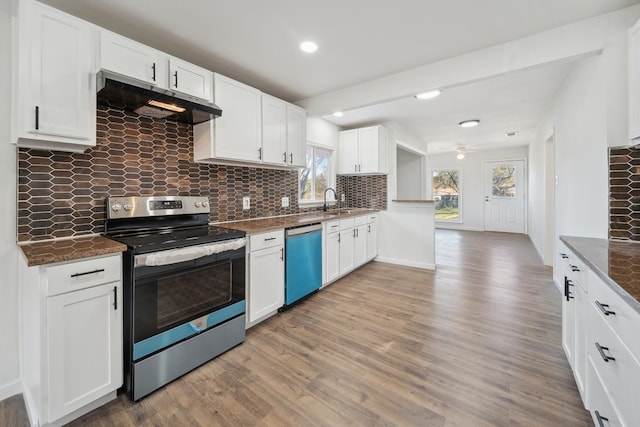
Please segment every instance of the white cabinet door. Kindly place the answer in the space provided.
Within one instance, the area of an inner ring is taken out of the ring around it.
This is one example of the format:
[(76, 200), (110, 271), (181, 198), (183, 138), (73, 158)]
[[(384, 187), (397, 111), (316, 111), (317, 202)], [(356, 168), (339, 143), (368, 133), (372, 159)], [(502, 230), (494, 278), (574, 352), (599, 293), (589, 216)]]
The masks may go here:
[(367, 225), (363, 224), (355, 228), (354, 251), (354, 268), (355, 268), (363, 264), (367, 261)]
[(213, 72), (174, 57), (169, 57), (169, 88), (179, 92), (212, 102), (213, 100), (213, 92), (212, 88), (213, 78)]
[(262, 160), (266, 163), (284, 165), (288, 164), (287, 141), (287, 119), (286, 102), (266, 94), (262, 94), (262, 145), (263, 155)]
[(628, 65), (629, 69), (628, 73), (629, 85), (629, 140), (640, 138), (640, 20), (629, 30), (628, 39)]
[(367, 226), (367, 260), (370, 260), (376, 257), (378, 253), (377, 246), (377, 223), (368, 223)]
[(167, 77), (166, 60), (160, 52), (150, 47), (114, 33), (106, 30), (100, 30), (100, 68), (107, 70), (161, 87), (167, 87)]
[(288, 159), (288, 164), (291, 166), (305, 167), (306, 159), (306, 110), (303, 109), (292, 104), (287, 104), (287, 137)]
[(354, 258), (355, 236), (355, 229), (352, 228), (343, 230), (339, 231), (340, 239), (340, 254), (339, 256), (340, 260), (340, 275), (345, 274), (353, 270), (354, 266)]
[[(89, 24), (66, 14), (34, 2), (21, 2), (26, 6), (20, 18), (18, 89), (18, 126), (17, 137), (26, 139), (18, 142), (22, 145), (30, 145), (79, 151), (95, 145), (96, 86), (95, 77), (95, 65), (92, 47), (92, 29)], [(62, 143), (59, 148), (46, 142)]]
[(324, 263), (325, 278), (324, 283), (328, 283), (339, 277), (340, 273), (340, 232), (334, 232), (336, 233), (326, 234), (325, 239), (325, 255), (323, 259)]
[(584, 401), (585, 391), (585, 382), (587, 357), (586, 338), (586, 328), (585, 326), (587, 321), (586, 312), (588, 302), (585, 290), (579, 282), (573, 287), (574, 303), (574, 355), (574, 362), (573, 366), (576, 383), (580, 393)]
[(48, 371), (49, 421), (56, 420), (122, 386), (122, 282), (113, 282), (106, 284), (47, 298), (47, 331)]
[(562, 345), (570, 365), (574, 369), (575, 330), (575, 285), (564, 275), (564, 281), (562, 305)]
[(363, 173), (375, 173), (380, 172), (379, 159), (379, 146), (380, 142), (379, 133), (380, 126), (375, 126), (371, 127), (363, 128), (358, 129), (359, 135), (359, 155), (360, 159), (359, 161), (358, 172)]
[(217, 158), (255, 162), (262, 160), (261, 91), (218, 74), (214, 74), (214, 101), (222, 110), (222, 116), (214, 120), (214, 140), (215, 152), (213, 156)]
[(284, 304), (284, 246), (280, 245), (270, 248), (249, 252), (249, 268), (248, 301), (249, 309), (248, 322), (252, 323), (260, 319), (265, 316), (274, 312)]
[(338, 152), (338, 174), (352, 174), (358, 172), (359, 155), (358, 154), (358, 129), (352, 129), (354, 130), (343, 131), (339, 133)]

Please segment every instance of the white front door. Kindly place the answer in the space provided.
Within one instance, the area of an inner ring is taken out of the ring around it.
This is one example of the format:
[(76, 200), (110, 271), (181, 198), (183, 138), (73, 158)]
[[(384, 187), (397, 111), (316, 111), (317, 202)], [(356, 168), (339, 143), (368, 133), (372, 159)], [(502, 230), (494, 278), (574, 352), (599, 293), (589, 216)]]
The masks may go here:
[(485, 212), (485, 231), (493, 231), (519, 233), (524, 233), (525, 201), (525, 184), (524, 163), (523, 159), (513, 161), (493, 161), (484, 163)]

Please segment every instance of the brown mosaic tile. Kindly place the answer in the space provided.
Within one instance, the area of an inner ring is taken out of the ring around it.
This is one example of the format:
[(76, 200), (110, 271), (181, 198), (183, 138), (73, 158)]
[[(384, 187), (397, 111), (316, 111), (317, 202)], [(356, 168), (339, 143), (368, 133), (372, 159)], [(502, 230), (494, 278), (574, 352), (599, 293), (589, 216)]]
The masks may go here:
[(609, 154), (609, 238), (617, 240), (623, 240), (640, 241), (640, 193), (640, 147), (624, 147), (622, 148), (610, 148)]
[(345, 194), (347, 207), (381, 210), (385, 210), (387, 206), (387, 175), (337, 175), (336, 191), (338, 195)]

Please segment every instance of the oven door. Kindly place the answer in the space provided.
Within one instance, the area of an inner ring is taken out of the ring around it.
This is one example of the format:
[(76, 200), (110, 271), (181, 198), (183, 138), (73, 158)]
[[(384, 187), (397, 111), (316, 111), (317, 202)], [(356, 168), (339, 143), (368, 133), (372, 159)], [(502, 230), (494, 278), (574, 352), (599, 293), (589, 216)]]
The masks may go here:
[[(138, 360), (226, 321), (245, 313), (245, 249), (243, 247), (185, 261), (171, 262), (172, 256), (168, 253), (164, 262), (159, 265), (146, 265), (139, 261), (147, 255), (136, 256), (134, 261), (132, 318), (133, 322), (133, 361)], [(175, 259), (184, 259), (180, 253), (176, 253)]]

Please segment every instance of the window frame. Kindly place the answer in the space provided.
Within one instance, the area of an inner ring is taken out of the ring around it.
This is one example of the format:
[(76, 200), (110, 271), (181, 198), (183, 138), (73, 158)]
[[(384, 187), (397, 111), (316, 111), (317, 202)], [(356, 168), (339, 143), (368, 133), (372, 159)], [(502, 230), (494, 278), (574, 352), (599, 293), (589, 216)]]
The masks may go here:
[[(306, 169), (306, 155), (307, 149), (312, 148), (314, 159), (316, 156), (316, 150), (324, 151), (327, 155), (327, 187), (335, 188), (336, 175), (335, 170), (335, 156), (336, 150), (332, 147), (317, 143), (307, 142), (305, 150), (305, 167), (299, 170), (298, 179), (298, 201), (299, 205), (305, 207), (317, 205), (318, 206), (324, 203), (324, 199), (317, 200), (315, 197), (315, 191), (312, 191), (313, 198), (308, 200), (301, 198), (302, 194), (300, 183), (303, 171)], [(336, 200), (332, 193), (328, 193), (327, 198), (328, 204), (335, 204)], [(315, 162), (312, 163), (313, 168), (312, 175), (313, 179), (311, 185), (312, 189), (315, 188)]]
[(440, 168), (435, 168), (431, 169), (429, 176), (429, 180), (431, 196), (434, 201), (436, 196), (434, 193), (433, 182), (433, 178), (434, 172), (447, 171), (458, 171), (458, 219), (436, 219), (435, 216), (436, 209), (434, 204), (434, 221), (441, 223), (463, 223), (462, 188), (463, 176), (463, 172), (462, 168), (458, 167), (442, 167)]

